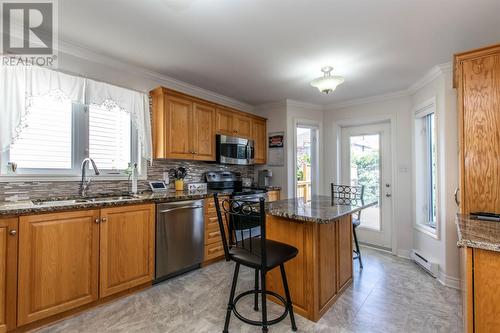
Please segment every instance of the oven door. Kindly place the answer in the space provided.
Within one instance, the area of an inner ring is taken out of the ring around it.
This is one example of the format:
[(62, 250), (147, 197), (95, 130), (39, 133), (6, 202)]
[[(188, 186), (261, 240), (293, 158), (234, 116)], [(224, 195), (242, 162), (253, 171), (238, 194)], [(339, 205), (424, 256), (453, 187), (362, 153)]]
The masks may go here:
[(217, 162), (222, 164), (226, 164), (249, 165), (254, 163), (253, 154), (253, 141), (247, 139), (241, 138), (222, 135), (217, 135), (217, 141), (216, 139), (217, 149)]

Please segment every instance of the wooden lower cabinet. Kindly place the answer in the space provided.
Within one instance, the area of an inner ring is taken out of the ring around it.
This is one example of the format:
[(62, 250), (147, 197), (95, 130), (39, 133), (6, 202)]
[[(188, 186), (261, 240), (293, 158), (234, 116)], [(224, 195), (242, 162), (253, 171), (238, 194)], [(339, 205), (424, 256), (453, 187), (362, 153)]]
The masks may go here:
[[(18, 285), (17, 326), (23, 326), (97, 301), (102, 298), (152, 282), (154, 272), (155, 204), (146, 204), (99, 209), (21, 216), (19, 220)], [(2, 227), (7, 225), (0, 220), (0, 252), (6, 238), (2, 235), (8, 231)], [(7, 324), (10, 315), (7, 310)], [(8, 262), (9, 267), (16, 264)]]
[(469, 333), (481, 333), (500, 332), (500, 252), (486, 250), (474, 248), (462, 248), (461, 253), (461, 278), (463, 297), (463, 308), (464, 330)]
[(268, 202), (272, 202), (280, 200), (280, 191), (278, 190), (267, 191), (267, 200)]
[(155, 216), (155, 206), (151, 204), (101, 209), (100, 238), (100, 297), (105, 297), (148, 282), (154, 278)]
[[(284, 264), (294, 309), (297, 314), (314, 321), (318, 321), (324, 313), (326, 313), (339, 296), (350, 284), (353, 276), (352, 263), (352, 222), (350, 215), (344, 216), (333, 222), (325, 224), (311, 223), (299, 223), (282, 218), (268, 215), (266, 223), (267, 238), (295, 246), (298, 250), (298, 256)], [(275, 268), (267, 273), (266, 280), (268, 289), (284, 296), (283, 284), (279, 268)], [(272, 296), (268, 299), (275, 301)]]
[(18, 218), (6, 218), (0, 220), (0, 333), (16, 328), (16, 323), (17, 277), (17, 269), (18, 225)]
[(99, 210), (87, 210), (81, 211), (25, 216), (20, 217), (19, 222), (18, 304), (18, 322), (19, 326), (66, 311), (91, 302), (98, 299), (99, 224), (95, 222), (99, 220)]
[[(204, 260), (204, 264), (210, 263), (218, 259), (222, 259), (224, 255), (224, 250), (215, 206), (214, 199), (212, 198), (207, 198), (204, 205), (205, 209), (205, 243)], [(218, 198), (220, 202), (228, 197), (222, 196)]]

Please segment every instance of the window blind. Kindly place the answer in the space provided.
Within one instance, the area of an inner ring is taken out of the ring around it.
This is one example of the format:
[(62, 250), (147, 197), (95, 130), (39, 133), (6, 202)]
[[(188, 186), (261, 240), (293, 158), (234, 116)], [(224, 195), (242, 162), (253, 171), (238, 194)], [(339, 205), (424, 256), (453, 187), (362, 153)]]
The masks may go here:
[(106, 170), (122, 170), (126, 169), (131, 160), (131, 119), (129, 114), (117, 107), (112, 109), (91, 105), (89, 108), (89, 155), (96, 163), (99, 169)]
[(26, 118), (25, 126), (16, 141), (10, 147), (10, 161), (16, 163), (19, 169), (72, 169), (72, 106), (71, 101), (58, 101), (48, 98), (39, 97), (33, 99), (32, 106)]

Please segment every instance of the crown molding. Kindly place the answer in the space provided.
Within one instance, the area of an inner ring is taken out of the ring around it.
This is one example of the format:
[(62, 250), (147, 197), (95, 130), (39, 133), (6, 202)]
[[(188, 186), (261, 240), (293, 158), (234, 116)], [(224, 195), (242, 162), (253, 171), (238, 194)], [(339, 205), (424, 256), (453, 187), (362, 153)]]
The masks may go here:
[(431, 70), (413, 84), (407, 89), (409, 95), (413, 95), (419, 90), (434, 80), (441, 75), (450, 72), (452, 69), (452, 62), (449, 62), (441, 64), (432, 67)]
[(365, 104), (379, 102), (413, 95), (419, 90), (434, 80), (441, 75), (449, 73), (452, 71), (452, 62), (448, 62), (433, 66), (427, 73), (406, 89), (385, 94), (349, 100), (342, 102), (329, 104), (324, 106), (325, 111), (345, 108)]
[(125, 62), (67, 41), (59, 40), (58, 51), (62, 53), (86, 60), (109, 66), (137, 76), (157, 82), (159, 85), (204, 99), (217, 103), (244, 111), (250, 112), (254, 112), (254, 107), (251, 105), (206, 89), (201, 88), (193, 85), (153, 71), (151, 71), (142, 67), (130, 64)]
[(287, 104), (286, 100), (281, 100), (279, 101), (272, 102), (256, 105), (254, 108), (255, 111), (260, 111), (272, 109), (282, 108), (286, 108)]
[(325, 111), (345, 108), (360, 105), (374, 103), (403, 97), (408, 96), (408, 90), (401, 90), (399, 91), (391, 92), (386, 94), (378, 95), (349, 100), (343, 102), (328, 104), (323, 107)]
[(300, 108), (310, 109), (317, 110), (324, 110), (324, 105), (316, 104), (305, 102), (300, 101), (291, 99), (286, 99), (286, 105), (289, 106)]

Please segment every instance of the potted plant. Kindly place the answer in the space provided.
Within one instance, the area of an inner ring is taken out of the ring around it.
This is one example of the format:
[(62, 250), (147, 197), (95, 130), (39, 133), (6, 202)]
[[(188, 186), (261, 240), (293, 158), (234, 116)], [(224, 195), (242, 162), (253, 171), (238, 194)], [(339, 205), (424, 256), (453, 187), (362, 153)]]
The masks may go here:
[(186, 177), (187, 173), (186, 169), (184, 167), (180, 167), (176, 169), (171, 169), (169, 170), (170, 176), (171, 177), (175, 179), (175, 190), (178, 191), (183, 191), (184, 187), (184, 178)]

